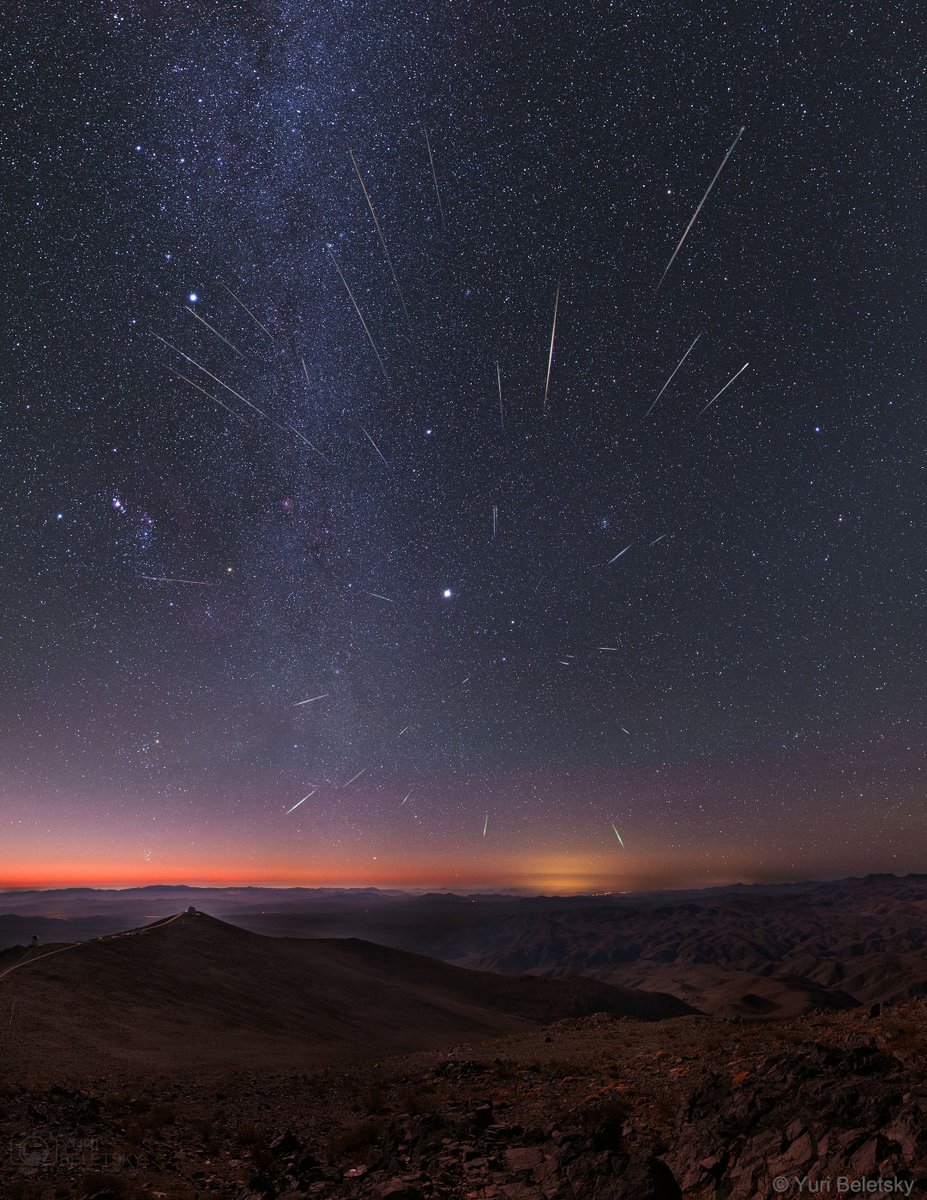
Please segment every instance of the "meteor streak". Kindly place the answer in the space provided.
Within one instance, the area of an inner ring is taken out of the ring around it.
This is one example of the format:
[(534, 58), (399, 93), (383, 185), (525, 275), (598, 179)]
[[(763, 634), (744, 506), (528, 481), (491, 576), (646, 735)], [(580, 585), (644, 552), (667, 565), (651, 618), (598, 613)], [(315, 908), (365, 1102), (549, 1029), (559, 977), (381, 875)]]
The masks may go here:
[(365, 435), (384, 464), (385, 466), (389, 467), (390, 465), (380, 450), (377, 444), (369, 433), (365, 428), (361, 427)]
[(696, 335), (696, 337), (660, 390), (650, 407), (644, 415), (644, 419), (650, 415), (657, 403), (668, 387), (675, 375), (683, 364), (702, 334)]
[(711, 182), (705, 192), (672, 255), (654, 291), (655, 295), (659, 290), (690, 232), (704, 204), (744, 131), (746, 127), (741, 127)]
[(700, 417), (703, 413), (707, 411), (743, 372), (749, 365), (748, 361), (740, 369), (700, 411), (697, 415)]
[(620, 845), (625, 849), (624, 843), (618, 831), (613, 822), (611, 822), (611, 826)]
[(485, 816), (482, 836), (485, 838), (487, 832), (488, 824), (488, 811)]
[(374, 207), (355, 157), (353, 151), (349, 149), (349, 154), (357, 175), (372, 218), (393, 280), (394, 286), (400, 301), (410, 332), (412, 328), (411, 322), (404, 298), (399, 283)]
[(361, 769), (358, 773), (341, 786), (346, 787), (361, 777), (367, 770), (367, 767)]
[(145, 575), (140, 575), (139, 578), (147, 581), (183, 584), (195, 586), (219, 586), (215, 581), (201, 581), (172, 577), (156, 577)]
[(259, 328), (265, 333), (268, 338), (276, 344), (276, 340), (267, 328), (259, 321), (255, 315), (240, 299), (234, 292), (223, 284), (219, 284), (239, 305)]
[(301, 433), (291, 425), (287, 424), (286, 429), (290, 431), (306, 445), (328, 465), (333, 465), (329, 459), (312, 443)]
[(500, 423), (501, 426), (504, 430), (504, 415), (502, 395), (502, 388), (500, 367), (497, 359), (496, 364), (496, 368), (498, 392), (499, 401)]
[(288, 810), (285, 815), (288, 815), (313, 795), (314, 795), (318, 788), (313, 788), (310, 792)]
[(247, 425), (248, 423), (243, 417), (224, 401), (208, 392), (199, 384), (185, 376), (168, 368), (175, 377), (183, 381), (200, 392), (219, 405), (243, 424)]
[[(331, 465), (330, 460), (298, 431), (290, 425), (282, 425), (267, 414), (256, 405), (225, 383), (196, 361), (160, 336), (152, 332), (154, 337), (212, 379), (222, 387), (241, 401), (280, 431), (291, 433), (307, 445), (327, 463)], [(216, 397), (212, 396), (201, 387), (177, 372), (171, 372), (219, 404), (241, 420), (240, 415)]]
[(311, 703), (326, 697), (331, 694), (326, 693), (303, 700), (294, 704), (296, 707)]
[(282, 426), (257, 406), (221, 380), (191, 357), (158, 335), (152, 332), (152, 336), (200, 370), (233, 395), (240, 400), (281, 431), (286, 432), (286, 427)]
[(392, 385), (381, 357), (365, 320), (352, 291), (335, 257), (329, 247), (328, 253), (343, 284), (354, 308), (361, 322), (370, 345), (376, 358), (387, 385), (392, 389)]
[(543, 413), (546, 415), (550, 382), (552, 367), (559, 301), (560, 285), (558, 280), (556, 288), (555, 301), (551, 335), (548, 364), (543, 406)]
[(627, 552), (631, 547), (634, 543), (630, 543), (617, 553), (606, 565), (611, 565)]
[(242, 352), (199, 314), (195, 309), (188, 305), (184, 305), (186, 311), (194, 317), (218, 337), (237, 354), (243, 358)]
[(423, 124), (422, 129), (424, 134), (433, 181), (434, 187), (436, 194), (441, 222), (442, 232), (445, 228), (445, 219), (441, 196), (435, 170), (431, 146), (427, 130)]

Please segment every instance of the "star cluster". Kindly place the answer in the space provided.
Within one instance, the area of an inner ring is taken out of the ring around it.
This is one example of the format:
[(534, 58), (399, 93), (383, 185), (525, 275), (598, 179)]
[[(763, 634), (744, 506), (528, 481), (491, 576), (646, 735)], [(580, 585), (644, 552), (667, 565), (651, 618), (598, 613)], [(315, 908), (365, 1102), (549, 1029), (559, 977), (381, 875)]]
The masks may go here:
[[(924, 867), (924, 527), (922, 55), (905, 5), (789, 5), (736, 18), (728, 6), (299, 4), (107, 2), (5, 11), (2, 151), (14, 209), (2, 275), (6, 382), (1, 453), (5, 543), (0, 809), (7, 883), (180, 881), (375, 883), (552, 888), (632, 887)], [(661, 284), (665, 267), (740, 127), (745, 128)]]

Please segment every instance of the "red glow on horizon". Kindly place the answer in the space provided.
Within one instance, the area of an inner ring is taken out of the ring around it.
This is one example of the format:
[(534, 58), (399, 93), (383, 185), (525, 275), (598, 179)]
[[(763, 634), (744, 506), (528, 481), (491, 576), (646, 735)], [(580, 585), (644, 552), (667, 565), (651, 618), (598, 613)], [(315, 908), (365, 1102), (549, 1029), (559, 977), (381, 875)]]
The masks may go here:
[(366, 862), (363, 866), (346, 862), (310, 868), (271, 862), (242, 864), (219, 860), (213, 861), (129, 864), (115, 860), (74, 862), (70, 860), (45, 861), (39, 866), (24, 862), (0, 875), (0, 890), (43, 890), (67, 888), (120, 889), (150, 886), (220, 888), (247, 887), (292, 888), (373, 888), (412, 891), (514, 891), (532, 894), (609, 894), (681, 888), (721, 886), (733, 883), (759, 881), (755, 865), (744, 863), (723, 874), (712, 871), (701, 874), (690, 865), (629, 858), (625, 869), (617, 873), (607, 858), (550, 853), (528, 856), (502, 865), (396, 864)]

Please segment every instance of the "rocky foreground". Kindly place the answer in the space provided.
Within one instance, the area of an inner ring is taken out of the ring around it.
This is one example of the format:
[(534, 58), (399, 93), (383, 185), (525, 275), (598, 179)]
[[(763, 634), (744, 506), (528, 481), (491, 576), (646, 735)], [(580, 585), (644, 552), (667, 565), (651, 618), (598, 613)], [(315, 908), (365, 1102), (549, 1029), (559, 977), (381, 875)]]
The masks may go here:
[(881, 1012), (828, 1013), (767, 1025), (690, 1017), (656, 1024), (598, 1016), (562, 1022), (535, 1032), (345, 1070), (201, 1077), (104, 1076), (61, 1079), (0, 1072), (0, 1144), (7, 1148), (0, 1173), (0, 1195), (11, 1200), (236, 1198), (240, 1200), (438, 1200), (670, 1200), (675, 1197), (768, 1197), (775, 1194), (926, 1194), (927, 1179), (927, 1001), (915, 1001)]

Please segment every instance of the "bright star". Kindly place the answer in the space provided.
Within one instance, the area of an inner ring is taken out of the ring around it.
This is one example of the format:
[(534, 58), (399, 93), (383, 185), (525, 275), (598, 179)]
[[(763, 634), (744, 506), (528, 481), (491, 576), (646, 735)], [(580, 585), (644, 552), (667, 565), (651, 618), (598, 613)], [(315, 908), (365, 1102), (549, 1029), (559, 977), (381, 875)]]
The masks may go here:
[(197, 293), (191, 292), (188, 297), (188, 299), (191, 304), (195, 304), (199, 298)]
[(447, 599), (451, 598), (453, 593), (452, 594), (452, 589), (448, 588), (443, 591), (443, 598)]

